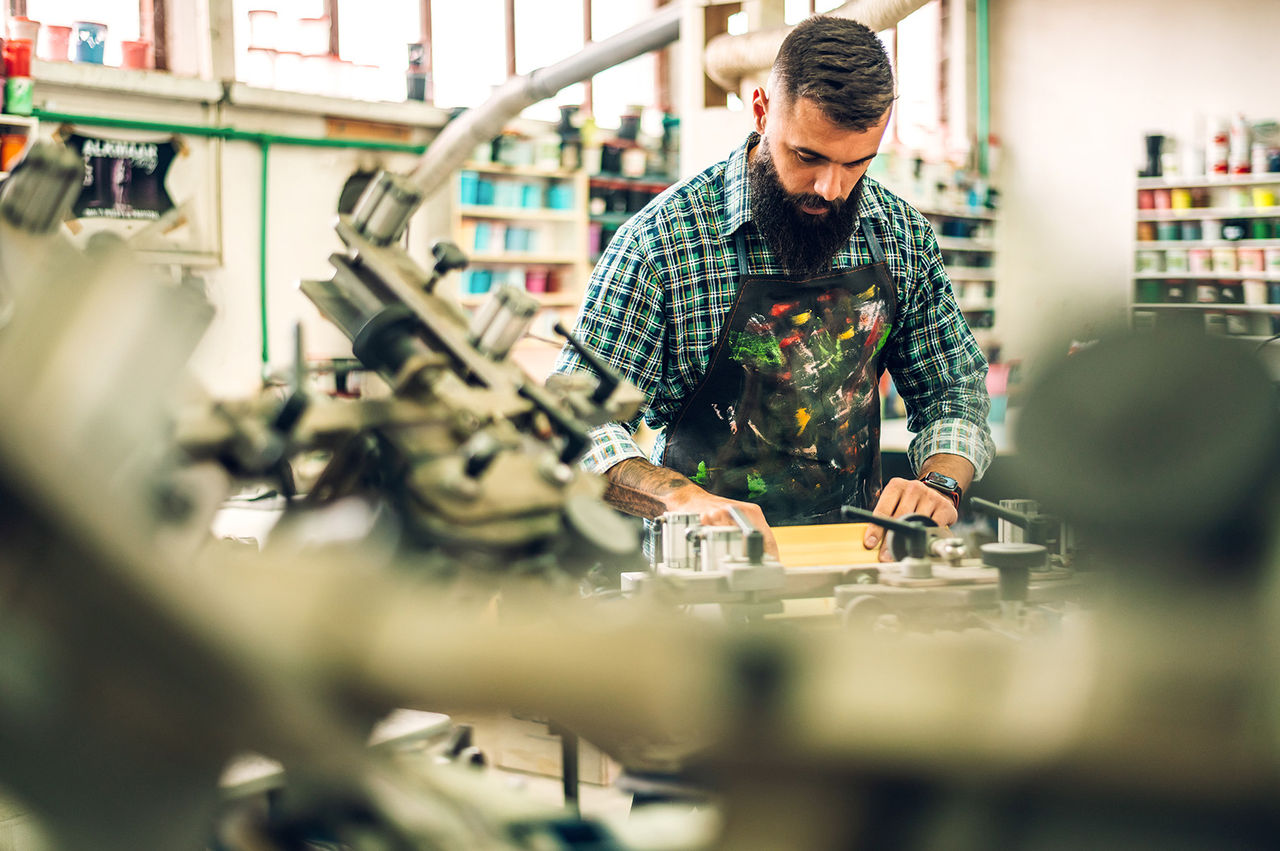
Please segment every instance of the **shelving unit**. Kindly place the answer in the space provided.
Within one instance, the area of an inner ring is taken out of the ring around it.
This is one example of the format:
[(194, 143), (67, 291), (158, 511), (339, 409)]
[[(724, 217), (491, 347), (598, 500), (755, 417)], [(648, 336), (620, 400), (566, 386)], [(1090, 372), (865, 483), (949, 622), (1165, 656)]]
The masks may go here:
[(948, 274), (954, 288), (957, 301), (980, 346), (993, 361), (998, 359), (999, 340), (994, 330), (996, 316), (995, 301), (996, 283), (994, 230), (997, 216), (994, 211), (980, 207), (965, 208), (933, 205), (916, 205), (916, 209), (928, 218), (934, 229)]
[(1173, 326), (1224, 334), (1246, 340), (1264, 339), (1280, 330), (1280, 198), (1280, 173), (1136, 179), (1136, 228), (1131, 279), (1131, 320), (1135, 327)]
[(639, 211), (653, 198), (670, 186), (673, 180), (668, 178), (651, 176), (636, 178), (614, 175), (594, 175), (589, 178), (589, 201), (588, 250), (590, 261), (594, 266), (618, 228)]
[(469, 268), (456, 278), (458, 302), (469, 308), (482, 302), (490, 289), (506, 282), (526, 290), (547, 308), (566, 308), (579, 303), (589, 270), (587, 259), (587, 180), (582, 171), (551, 170), (491, 163), (468, 163), (454, 179), (453, 238), (470, 260)]
[[(31, 117), (4, 114), (0, 114), (0, 136), (15, 136), (20, 135), (25, 137), (25, 143), (17, 157), (24, 156), (27, 150), (35, 139), (38, 126), (38, 120)], [(8, 171), (0, 170), (0, 181), (8, 176)]]

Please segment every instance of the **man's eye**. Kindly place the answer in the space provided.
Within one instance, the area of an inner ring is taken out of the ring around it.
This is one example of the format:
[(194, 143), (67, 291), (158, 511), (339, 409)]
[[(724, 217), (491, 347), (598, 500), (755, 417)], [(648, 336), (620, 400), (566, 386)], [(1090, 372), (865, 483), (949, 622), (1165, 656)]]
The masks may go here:
[(816, 161), (818, 158), (807, 154), (797, 152), (796, 157), (800, 162), (805, 163), (811, 163)]

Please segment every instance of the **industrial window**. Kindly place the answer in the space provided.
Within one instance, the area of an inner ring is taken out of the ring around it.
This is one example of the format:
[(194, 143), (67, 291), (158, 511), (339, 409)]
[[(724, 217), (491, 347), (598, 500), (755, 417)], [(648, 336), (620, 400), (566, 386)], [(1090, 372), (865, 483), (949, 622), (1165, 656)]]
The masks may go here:
[[(525, 1), (515, 3), (515, 73), (522, 75), (565, 59), (582, 49), (584, 42), (584, 0), (540, 0), (536, 4)], [(554, 96), (525, 110), (524, 117), (547, 121), (559, 120), (558, 106), (566, 104), (581, 105), (586, 99), (586, 86), (578, 83), (567, 87)]]
[[(234, 0), (236, 75), (239, 80), (261, 87), (373, 100), (400, 101), (407, 97), (408, 44), (422, 40), (421, 5), (413, 0)], [(478, 4), (475, 0), (467, 5), (474, 9)]]
[(464, 3), (453, 0), (434, 0), (431, 5), (435, 103), (444, 108), (476, 106), (487, 99), (495, 86), (500, 85), (507, 77), (505, 26), (497, 25), (506, 20), (504, 0), (468, 0)]
[[(895, 67), (898, 96), (885, 139), (933, 159), (945, 158), (944, 82), (943, 73), (946, 56), (943, 46), (942, 8), (939, 0), (932, 0), (904, 19), (895, 27), (880, 33)], [(826, 12), (843, 5), (846, 0), (785, 0), (785, 22), (793, 25), (810, 14)]]
[[(137, 42), (146, 40), (146, 64), (151, 65), (156, 38), (154, 32), (144, 31), (144, 12), (149, 26), (152, 19), (152, 2), (137, 0), (6, 0), (10, 17), (21, 16), (40, 23), (35, 49), (37, 58), (64, 62), (75, 55), (74, 34), (58, 28), (75, 28), (78, 23), (99, 24), (105, 27), (101, 44), (92, 43), (92, 50), (99, 50), (102, 64), (117, 66), (122, 64), (125, 51), (121, 45), (126, 42), (133, 44), (129, 50), (133, 64), (139, 62)], [(87, 48), (84, 57), (91, 53)]]

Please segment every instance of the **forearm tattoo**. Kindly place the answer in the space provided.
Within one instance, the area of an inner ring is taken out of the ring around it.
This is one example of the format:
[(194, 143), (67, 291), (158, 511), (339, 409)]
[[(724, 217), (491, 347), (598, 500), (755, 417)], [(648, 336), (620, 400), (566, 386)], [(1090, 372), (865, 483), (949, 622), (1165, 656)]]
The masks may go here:
[(604, 495), (606, 501), (624, 513), (651, 519), (658, 517), (666, 511), (664, 499), (680, 488), (691, 484), (687, 478), (666, 468), (657, 467), (640, 458), (629, 458), (612, 467), (606, 474), (609, 484)]

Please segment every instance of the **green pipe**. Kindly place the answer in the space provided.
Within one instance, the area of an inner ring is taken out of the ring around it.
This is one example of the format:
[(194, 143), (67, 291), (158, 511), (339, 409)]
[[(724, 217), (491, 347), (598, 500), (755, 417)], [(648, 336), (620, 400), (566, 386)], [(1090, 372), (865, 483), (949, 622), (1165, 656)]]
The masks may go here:
[(976, 43), (977, 87), (977, 128), (979, 152), (979, 171), (984, 176), (988, 174), (989, 164), (989, 93), (989, 37), (988, 0), (976, 0)]
[(267, 237), (268, 229), (268, 189), (270, 144), (263, 141), (260, 145), (261, 156), (260, 185), (259, 273), (262, 381), (266, 383), (269, 360), (268, 313)]
[(426, 145), (419, 145), (369, 140), (349, 140), (285, 135), (239, 130), (231, 127), (159, 122), (65, 113), (35, 109), (32, 114), (41, 121), (109, 127), (164, 133), (176, 133), (270, 145), (283, 145), (303, 147), (373, 150), (418, 154), (425, 152)]
[(66, 113), (35, 109), (32, 114), (41, 121), (117, 128), (162, 133), (173, 133), (258, 144), (261, 152), (259, 247), (259, 267), (261, 354), (264, 381), (269, 362), (267, 246), (269, 150), (273, 145), (304, 147), (387, 151), (420, 155), (427, 146), (364, 140), (346, 140), (317, 137), (306, 137), (244, 131), (229, 127), (161, 122)]

